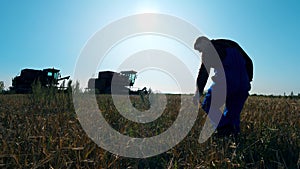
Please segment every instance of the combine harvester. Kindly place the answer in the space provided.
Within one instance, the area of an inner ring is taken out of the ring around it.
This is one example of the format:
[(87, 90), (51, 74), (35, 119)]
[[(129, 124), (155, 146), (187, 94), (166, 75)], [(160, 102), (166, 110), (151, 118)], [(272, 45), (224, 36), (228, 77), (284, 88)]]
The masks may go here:
[(93, 78), (89, 79), (88, 84), (88, 89), (91, 90), (95, 90), (96, 93), (101, 94), (112, 94), (112, 88), (114, 94), (122, 94), (139, 95), (147, 95), (150, 93), (149, 92), (145, 86), (143, 89), (134, 90), (133, 86), (137, 77), (137, 72), (135, 71), (121, 71), (120, 73), (111, 71), (100, 71), (98, 74), (98, 78)]
[(61, 78), (60, 71), (60, 70), (52, 68), (48, 68), (46, 69), (41, 70), (29, 69), (22, 69), (21, 72), (20, 76), (16, 76), (16, 77), (12, 79), (12, 87), (10, 87), (10, 90), (16, 92), (14, 93), (19, 93), (23, 94), (32, 93), (32, 85), (38, 81), (40, 82), (42, 88), (48, 88), (53, 87), (58, 88), (59, 81), (71, 78), (68, 76)]

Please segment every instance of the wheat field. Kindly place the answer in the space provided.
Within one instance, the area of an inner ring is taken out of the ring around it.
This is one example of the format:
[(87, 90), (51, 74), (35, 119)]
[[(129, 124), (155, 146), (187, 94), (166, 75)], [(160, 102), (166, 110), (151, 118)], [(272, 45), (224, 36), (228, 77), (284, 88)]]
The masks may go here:
[[(127, 168), (172, 168), (176, 169), (189, 168), (298, 168), (300, 164), (300, 98), (250, 96), (245, 105), (241, 117), (241, 133), (238, 138), (229, 137), (221, 138), (214, 135), (204, 143), (198, 144), (198, 137), (206, 117), (203, 111), (199, 110), (198, 119), (186, 138), (177, 145), (165, 153), (152, 157), (142, 159), (122, 157), (111, 153), (97, 146), (85, 133), (78, 120), (72, 104), (70, 94), (41, 92), (27, 95), (0, 95), (0, 168)], [(113, 105), (111, 97), (107, 95), (97, 95), (98, 104), (104, 116), (113, 128), (123, 134), (135, 137), (147, 137), (158, 134), (167, 129), (177, 116), (181, 98), (177, 95), (167, 95), (168, 100), (167, 107), (161, 117), (153, 123), (143, 125), (134, 123), (121, 117)], [(132, 96), (131, 101), (138, 109), (145, 109), (145, 105), (139, 96)], [(150, 132), (145, 133), (145, 129)]]

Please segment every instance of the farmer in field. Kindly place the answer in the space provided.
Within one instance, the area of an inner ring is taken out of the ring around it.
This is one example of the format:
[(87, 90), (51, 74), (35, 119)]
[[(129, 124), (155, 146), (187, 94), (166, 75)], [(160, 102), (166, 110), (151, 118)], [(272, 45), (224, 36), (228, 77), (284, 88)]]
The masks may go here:
[[(202, 108), (209, 116), (212, 122), (215, 126), (217, 130), (217, 134), (221, 136), (235, 135), (240, 132), (240, 113), (249, 94), (248, 93), (251, 87), (250, 83), (253, 77), (253, 65), (251, 60), (242, 48), (234, 41), (222, 39), (210, 40), (205, 37), (199, 37), (194, 44), (194, 49), (202, 53), (202, 64), (197, 77), (197, 90), (194, 99), (194, 103), (198, 104), (199, 100), (199, 96), (201, 96), (208, 79), (211, 68), (214, 68), (214, 76), (212, 77), (213, 85), (209, 88), (202, 104)], [(211, 103), (212, 97), (216, 96), (218, 97), (218, 92), (222, 91), (222, 90), (227, 92), (224, 92), (225, 103), (215, 103)], [(223, 74), (224, 78), (218, 72), (220, 68), (215, 61), (211, 58), (213, 52), (209, 46), (213, 46), (212, 47), (218, 57), (221, 66), (224, 71)], [(209, 114), (213, 111), (215, 113), (222, 113), (219, 123)], [(223, 114), (220, 109), (225, 104), (225, 106)], [(225, 83), (221, 84), (222, 79)], [(213, 91), (217, 94), (212, 95)]]

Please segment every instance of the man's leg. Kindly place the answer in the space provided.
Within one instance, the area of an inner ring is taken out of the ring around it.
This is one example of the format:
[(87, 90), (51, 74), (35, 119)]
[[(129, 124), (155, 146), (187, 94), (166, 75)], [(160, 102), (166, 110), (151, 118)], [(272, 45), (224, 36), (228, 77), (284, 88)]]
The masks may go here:
[(247, 99), (248, 95), (248, 92), (242, 92), (240, 93), (228, 96), (226, 100), (226, 105), (223, 115), (225, 120), (226, 118), (226, 123), (228, 123), (232, 126), (233, 126), (234, 131), (231, 131), (235, 134), (239, 133), (240, 131), (240, 115), (243, 108), (244, 104)]
[(221, 126), (225, 126), (229, 124), (231, 122), (227, 120), (228, 119), (223, 117), (222, 112), (220, 108), (225, 104), (218, 101), (212, 104), (211, 102), (212, 94), (212, 90), (214, 90), (214, 88), (213, 87), (209, 88), (207, 93), (205, 97), (203, 102), (202, 103), (202, 108), (208, 115), (215, 129), (216, 128)]

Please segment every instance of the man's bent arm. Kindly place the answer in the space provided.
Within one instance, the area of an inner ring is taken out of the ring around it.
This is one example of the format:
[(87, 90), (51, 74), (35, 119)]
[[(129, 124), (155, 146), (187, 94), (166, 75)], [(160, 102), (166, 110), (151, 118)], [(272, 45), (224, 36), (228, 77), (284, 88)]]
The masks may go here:
[(203, 63), (202, 62), (201, 67), (198, 74), (197, 81), (197, 86), (199, 94), (202, 95), (203, 91), (208, 79), (209, 75), (208, 71), (207, 70)]

